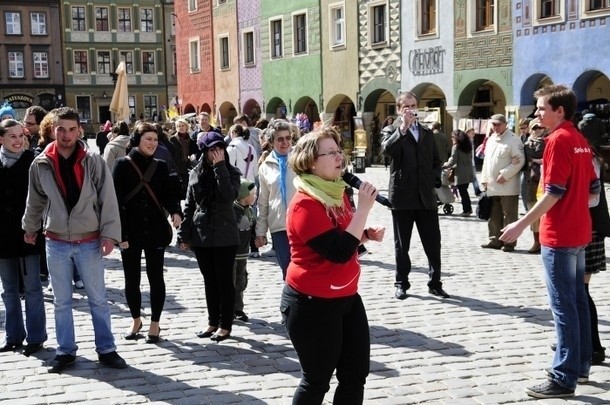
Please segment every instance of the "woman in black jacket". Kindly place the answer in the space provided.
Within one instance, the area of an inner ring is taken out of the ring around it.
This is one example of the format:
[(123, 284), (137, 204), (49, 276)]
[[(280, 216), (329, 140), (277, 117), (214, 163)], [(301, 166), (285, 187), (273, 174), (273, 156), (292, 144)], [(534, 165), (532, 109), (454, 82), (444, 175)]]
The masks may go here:
[[(0, 137), (2, 146), (0, 148), (0, 221), (2, 228), (0, 235), (0, 277), (3, 288), (2, 298), (5, 310), (5, 321), (6, 341), (0, 348), (0, 352), (14, 351), (22, 347), (24, 339), (28, 343), (22, 354), (29, 356), (43, 347), (43, 342), (47, 340), (46, 319), (40, 274), (40, 263), (41, 239), (37, 240), (37, 245), (25, 244), (21, 221), (25, 210), (28, 188), (29, 168), (34, 158), (34, 153), (26, 148), (26, 137), (23, 126), (13, 119), (5, 119), (0, 125)], [(19, 274), (22, 274), (25, 297), (25, 326), (23, 320), (22, 307), (19, 291)]]
[(229, 337), (232, 329), (234, 297), (235, 293), (232, 274), (236, 254), (240, 239), (237, 224), (233, 210), (233, 204), (238, 195), (240, 184), (240, 172), (230, 164), (223, 136), (214, 132), (207, 132), (201, 140), (202, 156), (198, 164), (190, 173), (183, 221), (178, 233), (178, 241), (183, 250), (193, 249), (204, 280), (208, 313), (208, 328), (197, 333), (198, 337), (221, 341)]
[(113, 176), (117, 197), (121, 210), (122, 241), (119, 245), (124, 268), (126, 297), (133, 320), (131, 330), (123, 336), (126, 340), (136, 340), (143, 324), (140, 311), (141, 305), (140, 277), (142, 251), (144, 251), (146, 262), (146, 271), (150, 286), (151, 320), (146, 343), (157, 343), (161, 330), (159, 323), (165, 300), (165, 285), (163, 275), (164, 253), (172, 238), (173, 233), (166, 216), (166, 211), (171, 214), (173, 226), (177, 228), (181, 221), (180, 205), (175, 193), (171, 192), (169, 172), (166, 163), (153, 157), (158, 144), (158, 136), (152, 124), (143, 122), (136, 125), (131, 141), (132, 147), (127, 156), (116, 160), (113, 170)]

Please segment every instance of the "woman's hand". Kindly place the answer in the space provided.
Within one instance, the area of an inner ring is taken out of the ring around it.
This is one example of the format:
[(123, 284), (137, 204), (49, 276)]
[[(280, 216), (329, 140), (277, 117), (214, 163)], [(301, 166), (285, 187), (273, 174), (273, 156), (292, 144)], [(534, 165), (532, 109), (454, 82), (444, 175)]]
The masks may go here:
[(378, 191), (373, 185), (365, 181), (361, 185), (358, 192), (358, 203), (357, 210), (363, 209), (369, 211), (372, 207), (375, 201)]
[(267, 244), (267, 240), (266, 236), (257, 236), (255, 239), (255, 246), (258, 248), (265, 246)]
[(225, 153), (224, 149), (220, 148), (210, 149), (211, 157), (213, 166), (214, 165), (225, 160)]
[(172, 224), (175, 229), (178, 229), (182, 221), (182, 219), (180, 215), (176, 213), (175, 213), (173, 214), (172, 215)]
[(366, 229), (366, 234), (369, 240), (380, 242), (383, 240), (385, 232), (385, 227), (381, 226), (372, 226), (367, 228)]
[(124, 242), (120, 242), (118, 246), (119, 246), (120, 249), (128, 249), (129, 247), (129, 242), (127, 241), (122, 241)]
[(190, 249), (190, 243), (180, 242), (179, 246), (182, 251), (189, 251)]

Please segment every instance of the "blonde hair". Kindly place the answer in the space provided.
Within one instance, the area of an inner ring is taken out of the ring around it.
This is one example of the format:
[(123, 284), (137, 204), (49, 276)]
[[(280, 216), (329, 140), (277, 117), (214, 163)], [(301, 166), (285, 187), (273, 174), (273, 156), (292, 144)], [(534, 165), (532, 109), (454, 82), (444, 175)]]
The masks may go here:
[(175, 127), (177, 131), (179, 124), (185, 124), (187, 127), (187, 131), (191, 130), (190, 129), (190, 125), (189, 122), (182, 118), (177, 118), (175, 122)]
[[(338, 146), (340, 146), (340, 137), (338, 132), (332, 128), (328, 127), (324, 127), (304, 135), (299, 139), (289, 155), (288, 162), (293, 171), (298, 175), (310, 173), (316, 159), (317, 159), (319, 150), (319, 142), (323, 139), (333, 139)], [(345, 165), (345, 158), (342, 163)]]

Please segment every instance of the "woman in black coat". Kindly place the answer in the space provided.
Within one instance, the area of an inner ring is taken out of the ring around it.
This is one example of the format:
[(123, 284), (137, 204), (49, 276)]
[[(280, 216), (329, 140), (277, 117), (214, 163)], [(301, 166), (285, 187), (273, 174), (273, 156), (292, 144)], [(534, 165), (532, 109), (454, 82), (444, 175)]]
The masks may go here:
[(168, 223), (166, 211), (171, 214), (173, 226), (177, 228), (181, 221), (181, 212), (178, 198), (171, 190), (168, 168), (166, 163), (153, 157), (158, 144), (158, 136), (152, 124), (142, 122), (136, 125), (131, 141), (132, 147), (127, 156), (116, 160), (113, 170), (113, 175), (117, 198), (121, 211), (122, 240), (119, 245), (124, 268), (126, 297), (133, 320), (131, 330), (123, 336), (126, 340), (136, 340), (143, 325), (140, 312), (141, 304), (140, 280), (142, 251), (144, 251), (146, 262), (146, 271), (150, 286), (151, 320), (146, 343), (157, 343), (161, 331), (159, 323), (165, 300), (165, 285), (163, 275), (164, 253), (172, 238), (173, 232)]
[(233, 310), (235, 293), (233, 281), (233, 268), (240, 237), (233, 209), (233, 204), (238, 195), (240, 184), (240, 172), (230, 164), (225, 142), (221, 134), (209, 132), (201, 138), (202, 156), (198, 164), (190, 173), (183, 221), (178, 233), (178, 241), (183, 250), (193, 249), (204, 279), (208, 317), (208, 328), (196, 334), (202, 338), (208, 337), (216, 341), (222, 341), (230, 336), (234, 314)]
[[(25, 208), (28, 189), (29, 169), (35, 154), (30, 150), (25, 149), (27, 139), (22, 125), (13, 119), (6, 119), (0, 125), (0, 196), (0, 221), (2, 228), (0, 235), (0, 277), (3, 287), (2, 298), (5, 310), (5, 321), (6, 341), (0, 348), (0, 352), (14, 351), (22, 347), (24, 339), (28, 342), (23, 354), (29, 356), (43, 347), (43, 342), (47, 340), (46, 319), (40, 274), (40, 263), (41, 239), (37, 240), (36, 245), (25, 244), (21, 221)], [(25, 297), (25, 325), (23, 320), (22, 307), (19, 291), (19, 275), (22, 275)]]

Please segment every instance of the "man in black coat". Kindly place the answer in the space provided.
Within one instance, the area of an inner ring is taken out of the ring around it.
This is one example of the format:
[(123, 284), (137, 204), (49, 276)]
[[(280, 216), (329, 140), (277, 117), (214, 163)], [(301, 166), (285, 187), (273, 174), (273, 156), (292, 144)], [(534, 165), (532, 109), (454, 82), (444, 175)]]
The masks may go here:
[(395, 297), (401, 300), (407, 299), (407, 290), (411, 287), (408, 278), (411, 268), (411, 261), (409, 255), (410, 241), (414, 224), (416, 224), (424, 250), (429, 262), (429, 293), (445, 298), (450, 296), (442, 289), (441, 274), (441, 238), (439, 225), (436, 189), (441, 185), (441, 170), (442, 162), (439, 157), (433, 134), (429, 129), (417, 122), (417, 98), (413, 93), (405, 92), (396, 97), (398, 117), (396, 124), (382, 129), (382, 152), (391, 158), (389, 193), (389, 199), (393, 206), (392, 213), (395, 241), (396, 272)]

